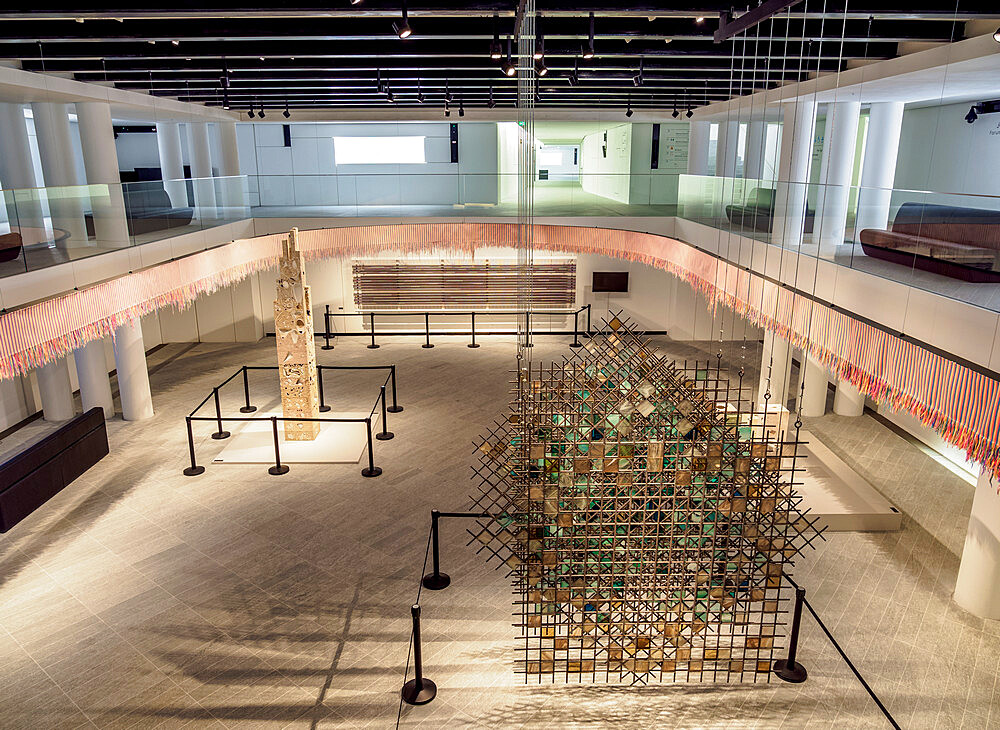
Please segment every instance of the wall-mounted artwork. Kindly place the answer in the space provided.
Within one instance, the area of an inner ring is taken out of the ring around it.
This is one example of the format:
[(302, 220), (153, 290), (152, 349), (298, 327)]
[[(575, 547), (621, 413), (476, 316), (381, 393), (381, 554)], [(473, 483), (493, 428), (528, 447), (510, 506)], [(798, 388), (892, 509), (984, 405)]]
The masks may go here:
[[(276, 340), (283, 414), (285, 418), (319, 418), (319, 400), (310, 289), (305, 280), (304, 258), (298, 243), (298, 229), (292, 228), (288, 238), (282, 241), (282, 254), (278, 264), (277, 294), (274, 304)], [(320, 423), (316, 421), (301, 421), (287, 420), (283, 422), (285, 439), (295, 441), (314, 440), (319, 434)]]
[(571, 357), (545, 366), (531, 366), (516, 373), (510, 410), (478, 443), (475, 506), (496, 519), (479, 521), (473, 535), (485, 551), (509, 568), (515, 589), (515, 624), (521, 631), (516, 668), (530, 682), (767, 681), (789, 617), (791, 590), (781, 577), (796, 555), (818, 534), (800, 511), (794, 489), (797, 443), (794, 432), (771, 428), (753, 411), (751, 387), (713, 363), (673, 363), (636, 335), (621, 314)]

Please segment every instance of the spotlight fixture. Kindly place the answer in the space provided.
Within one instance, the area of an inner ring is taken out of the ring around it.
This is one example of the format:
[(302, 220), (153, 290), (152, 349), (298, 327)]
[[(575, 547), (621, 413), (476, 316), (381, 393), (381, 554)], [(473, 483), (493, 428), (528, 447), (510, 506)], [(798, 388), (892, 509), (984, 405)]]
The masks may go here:
[(361, 0), (350, 0), (352, 6), (353, 5), (357, 5), (361, 3), (363, 1)]
[(673, 119), (677, 119), (679, 117), (679, 113), (676, 106), (675, 102), (674, 107), (671, 115)]
[(463, 101), (460, 97), (459, 102), (459, 110), (458, 114), (460, 118), (465, 116), (464, 105)]
[(284, 111), (282, 112), (282, 116), (287, 119), (290, 118), (289, 104), (287, 98), (286, 101), (286, 105)]
[(981, 115), (986, 114), (996, 113), (1000, 112), (1000, 100), (994, 100), (977, 103), (971, 106), (969, 111), (964, 119), (970, 124), (974, 123)]
[(697, 16), (695, 19), (695, 23), (700, 25), (704, 22), (705, 18), (704, 16)]
[(247, 116), (252, 119), (253, 119), (255, 115), (252, 104), (251, 104), (247, 112)]
[(386, 93), (387, 99), (390, 103), (394, 103), (394, 96), (393, 92), (389, 89), (387, 84), (386, 89)]
[(693, 115), (693, 110), (689, 107), (685, 115), (687, 118), (691, 118)]
[(965, 121), (970, 124), (974, 123), (978, 118), (978, 116), (975, 105), (973, 105), (965, 117)]
[(400, 39), (406, 39), (412, 35), (412, 30), (408, 22), (408, 18), (406, 0), (402, 0), (401, 7), (401, 20), (399, 23), (393, 22), (393, 29)]
[(175, 39), (171, 41), (172, 45), (177, 46), (179, 46), (180, 42), (179, 40)]
[(493, 87), (490, 83), (489, 90), (489, 97), (487, 103), (487, 108), (492, 109), (496, 107), (496, 102), (493, 96)]
[(452, 96), (450, 92), (450, 80), (446, 78), (445, 83), (445, 98), (446, 102), (452, 102)]
[(490, 57), (492, 60), (499, 61), (502, 57), (502, 51), (497, 28), (497, 22), (499, 17), (498, 13), (494, 13), (493, 18), (493, 39), (490, 45)]
[(263, 103), (261, 103), (257, 116), (262, 119), (265, 118), (265, 112)]
[(1000, 43), (1000, 28), (998, 28), (996, 32), (993, 35), (994, 40), (999, 43)]
[(417, 94), (416, 99), (418, 103), (424, 103), (424, 96), (422, 92), (421, 81), (418, 77), (417, 84)]
[(630, 96), (629, 95), (627, 109), (625, 113), (626, 118), (628, 118), (632, 117), (633, 113), (632, 109), (631, 108)]
[(223, 56), (222, 74), (220, 78), (220, 86), (224, 89), (228, 89), (230, 85), (230, 81), (228, 68), (224, 57)]
[(545, 64), (544, 59), (537, 61), (535, 66), (536, 74), (540, 77), (545, 77), (548, 73), (548, 69)]
[(513, 77), (517, 72), (517, 67), (513, 64), (511, 55), (512, 47), (511, 35), (508, 35), (507, 42), (507, 52), (506, 59), (502, 66), (503, 73), (508, 77)]
[(535, 46), (533, 54), (533, 58), (537, 61), (544, 58), (544, 37), (540, 29), (540, 24), (541, 16), (536, 16), (536, 35)]
[(588, 60), (593, 58), (595, 54), (594, 45), (594, 35), (595, 17), (594, 12), (589, 12), (589, 27), (588, 46), (583, 50), (582, 55), (583, 58)]
[(639, 87), (643, 85), (644, 80), (643, 75), (643, 71), (644, 65), (643, 58), (640, 57), (638, 73), (633, 77), (633, 82), (634, 86)]
[(444, 116), (449, 118), (451, 114), (448, 100), (446, 98), (444, 105)]
[(573, 71), (569, 74), (568, 78), (568, 82), (570, 86), (576, 86), (579, 82), (578, 58), (574, 58), (574, 66)]
[(230, 109), (230, 104), (228, 94), (228, 90), (223, 88), (223, 94), (222, 107), (225, 111)]

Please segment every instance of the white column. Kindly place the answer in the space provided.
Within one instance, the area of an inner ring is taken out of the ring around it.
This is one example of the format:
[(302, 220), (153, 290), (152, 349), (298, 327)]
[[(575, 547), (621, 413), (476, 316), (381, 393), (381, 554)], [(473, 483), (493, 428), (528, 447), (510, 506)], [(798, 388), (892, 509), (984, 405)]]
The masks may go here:
[(772, 235), (772, 241), (784, 247), (796, 247), (801, 244), (804, 225), (810, 164), (812, 153), (816, 106), (814, 102), (799, 100), (785, 105), (783, 109), (783, 124)]
[(207, 123), (198, 123), (187, 123), (189, 151), (192, 177), (196, 179), (193, 184), (196, 202), (199, 209), (198, 213), (201, 218), (216, 218), (216, 205), (209, 136)]
[(791, 366), (791, 350), (788, 342), (771, 331), (765, 330), (761, 364), (761, 369), (757, 397), (758, 404), (763, 405), (765, 400), (765, 394), (770, 392), (770, 398), (766, 401), (771, 405), (787, 406), (788, 394), (788, 388)]
[(33, 189), (38, 187), (31, 158), (26, 122), (23, 105), (12, 103), (0, 103), (0, 184), (4, 191), (24, 191), (16, 193), (11, 192), (4, 196), (8, 211), (8, 220), (12, 229), (27, 228), (39, 230), (37, 235), (25, 230), (21, 236), (26, 244), (35, 242), (44, 226), (44, 217), (38, 194)]
[(828, 391), (828, 377), (827, 372), (823, 365), (810, 355), (806, 355), (802, 364), (803, 379), (802, 388), (803, 386), (801, 410), (802, 415), (808, 417), (817, 417), (825, 415)]
[(844, 243), (848, 209), (857, 143), (857, 132), (860, 113), (860, 102), (849, 101), (829, 104), (827, 110), (822, 166), (819, 183), (816, 218), (819, 234), (820, 255), (831, 259), (838, 247)]
[(175, 122), (157, 122), (156, 127), (156, 132), (161, 172), (164, 188), (170, 198), (172, 206), (182, 208), (188, 206), (187, 192), (184, 176), (182, 150), (179, 124)]
[(981, 618), (1000, 619), (1000, 496), (997, 492), (997, 479), (984, 469), (977, 482), (967, 533), (954, 594), (955, 601), (964, 609)]
[[(45, 188), (82, 185), (82, 181), (77, 170), (69, 120), (70, 105), (61, 103), (43, 103), (35, 102), (31, 105)], [(69, 238), (58, 244), (63, 247), (88, 245), (83, 206), (86, 193), (84, 188), (74, 190), (68, 189), (46, 191), (53, 226), (69, 233)]]
[(127, 223), (110, 107), (106, 102), (79, 102), (76, 107), (84, 161), (88, 185), (92, 185), (91, 200), (97, 241), (100, 246), (112, 248), (121, 248), (129, 245), (130, 239)]
[(123, 420), (143, 420), (153, 416), (153, 410), (140, 320), (134, 320), (118, 327), (115, 332), (114, 352)]
[(746, 149), (744, 157), (744, 179), (759, 180), (763, 177), (766, 136), (766, 121), (760, 120), (752, 120), (747, 124)]
[(717, 177), (735, 177), (737, 157), (737, 151), (739, 136), (739, 124), (738, 120), (719, 122), (716, 157), (716, 169), (715, 173)]
[(67, 361), (64, 356), (35, 370), (37, 382), (42, 403), (44, 420), (51, 422), (59, 422), (68, 420), (74, 417), (75, 409)]
[(871, 105), (868, 129), (862, 166), (856, 228), (854, 239), (858, 240), (859, 233), (866, 228), (884, 229), (888, 226), (891, 192), (894, 182), (904, 106), (902, 102), (878, 102)]
[(689, 130), (687, 173), (693, 175), (709, 175), (708, 163), (711, 123), (706, 121), (690, 122)]
[(97, 339), (90, 342), (73, 352), (79, 384), (82, 406), (84, 412), (96, 407), (101, 407), (104, 411), (106, 419), (111, 419), (115, 412), (106, 359), (104, 339)]
[[(221, 122), (217, 123), (221, 153), (220, 175), (227, 179), (220, 181), (224, 200), (223, 204), (228, 208), (239, 208), (243, 205), (242, 182), (239, 178), (240, 172), (239, 154), (235, 122)], [(228, 215), (235, 215), (237, 211), (233, 210)]]
[(845, 416), (855, 417), (863, 415), (865, 400), (865, 396), (858, 388), (848, 381), (839, 378), (836, 383), (836, 389), (834, 403), (834, 413), (838, 415)]

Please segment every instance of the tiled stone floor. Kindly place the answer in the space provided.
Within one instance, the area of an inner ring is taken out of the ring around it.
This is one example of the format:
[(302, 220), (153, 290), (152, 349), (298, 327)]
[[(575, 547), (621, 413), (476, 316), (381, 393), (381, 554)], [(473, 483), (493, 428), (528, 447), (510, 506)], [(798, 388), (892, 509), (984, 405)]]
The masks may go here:
[[(169, 345), (156, 352), (152, 379), (156, 417), (141, 423), (110, 422), (111, 455), (0, 540), (0, 728), (96, 727), (387, 728), (396, 726), (530, 728), (879, 728), (888, 726), (809, 617), (804, 619), (800, 657), (811, 675), (803, 685), (562, 686), (520, 685), (511, 668), (515, 646), (509, 582), (473, 552), (458, 521), (443, 522), (442, 565), (455, 581), (445, 592), (423, 592), (425, 671), (439, 685), (438, 699), (425, 707), (401, 708), (398, 695), (407, 662), (410, 604), (416, 599), (431, 507), (460, 510), (467, 506), (471, 441), (503, 408), (514, 347), (508, 338), (484, 338), (480, 350), (468, 350), (461, 338), (442, 338), (433, 350), (420, 349), (415, 338), (386, 338), (380, 350), (366, 350), (362, 341), (343, 341), (319, 357), (324, 364), (398, 364), (402, 412), (388, 421), (397, 438), (375, 444), (382, 477), (364, 480), (357, 465), (293, 465), (287, 476), (271, 477), (262, 465), (212, 465), (211, 458), (224, 444), (208, 439), (209, 426), (198, 428), (198, 454), (208, 471), (195, 478), (181, 476), (186, 459), (183, 415), (238, 365), (272, 363), (273, 339), (254, 345)], [(883, 534), (835, 534), (799, 563), (794, 574), (834, 633), (904, 728), (1000, 727), (1000, 698), (996, 685), (1000, 644), (1000, 623), (974, 619), (950, 601), (973, 488), (873, 420), (827, 416), (806, 425), (906, 511), (903, 531)], [(379, 376), (357, 372), (326, 388), (335, 409), (353, 409), (373, 400)], [(540, 338), (532, 357), (543, 361), (566, 352), (563, 338)], [(275, 384), (261, 374), (259, 406), (278, 402)], [(230, 412), (238, 406), (239, 387), (223, 399)], [(666, 343), (670, 351), (690, 357), (691, 347)]]

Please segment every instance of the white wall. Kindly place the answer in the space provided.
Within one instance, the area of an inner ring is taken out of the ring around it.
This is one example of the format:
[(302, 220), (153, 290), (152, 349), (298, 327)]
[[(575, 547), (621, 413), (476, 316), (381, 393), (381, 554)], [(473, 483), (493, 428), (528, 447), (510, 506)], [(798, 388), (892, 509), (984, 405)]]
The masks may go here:
[(518, 139), (527, 136), (519, 125), (514, 122), (502, 122), (497, 124), (498, 144), (498, 170), (500, 178), (499, 189), (499, 202), (504, 203), (516, 203), (518, 196)]
[(143, 167), (148, 168), (159, 168), (160, 164), (156, 133), (123, 133), (118, 135), (115, 143), (118, 159), (119, 170), (128, 171)]
[[(459, 122), (459, 163), (450, 163), (450, 122), (426, 123), (319, 123), (290, 124), (291, 147), (284, 147), (283, 125), (279, 123), (246, 123), (237, 126), (242, 173), (253, 176), (250, 181), (252, 205), (279, 206), (470, 204), (497, 204), (498, 145), (496, 123)], [(336, 164), (333, 136), (425, 136), (426, 163), (420, 164), (376, 164), (350, 165)]]
[(658, 165), (654, 171), (651, 166), (652, 140), (652, 123), (632, 123), (629, 204), (676, 204), (679, 175), (687, 172), (688, 150), (690, 127), (689, 122), (669, 122), (660, 124), (660, 133)]
[[(590, 193), (624, 203), (629, 203), (631, 160), (632, 124), (623, 124), (585, 136), (581, 144), (580, 175), (582, 188)], [(605, 134), (607, 138), (605, 151)]]

